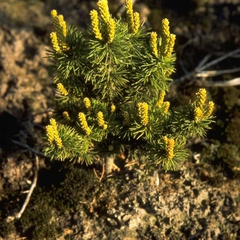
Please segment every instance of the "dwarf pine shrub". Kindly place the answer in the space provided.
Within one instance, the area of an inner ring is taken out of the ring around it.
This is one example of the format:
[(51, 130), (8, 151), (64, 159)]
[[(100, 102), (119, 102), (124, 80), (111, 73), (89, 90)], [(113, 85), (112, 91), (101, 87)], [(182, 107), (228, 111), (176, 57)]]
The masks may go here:
[(55, 31), (50, 34), (53, 49), (48, 52), (48, 56), (52, 63), (56, 87), (55, 106), (55, 113), (46, 129), (46, 139), (45, 154), (52, 159), (74, 161), (89, 164), (93, 163), (96, 158), (111, 161), (114, 167), (114, 157), (126, 146), (132, 150), (140, 151), (145, 157), (146, 165), (151, 166), (161, 165), (165, 170), (173, 170), (178, 168), (180, 162), (188, 157), (185, 147), (186, 139), (192, 136), (203, 137), (212, 121), (211, 115), (214, 107), (213, 102), (207, 100), (207, 94), (205, 89), (201, 89), (197, 92), (196, 100), (185, 106), (175, 109), (170, 108), (170, 102), (164, 100), (165, 95), (168, 91), (172, 80), (170, 76), (174, 71), (175, 56), (174, 51), (175, 35), (170, 33), (169, 22), (166, 18), (162, 20), (162, 30), (160, 34), (146, 30), (140, 20), (139, 14), (133, 11), (131, 0), (126, 0), (126, 20), (118, 20), (112, 17), (109, 11), (107, 0), (98, 0), (98, 10), (91, 10), (90, 15), (91, 24), (86, 32), (81, 31), (73, 26), (69, 26), (65, 21), (63, 16), (58, 14), (56, 10), (52, 10), (51, 15)]

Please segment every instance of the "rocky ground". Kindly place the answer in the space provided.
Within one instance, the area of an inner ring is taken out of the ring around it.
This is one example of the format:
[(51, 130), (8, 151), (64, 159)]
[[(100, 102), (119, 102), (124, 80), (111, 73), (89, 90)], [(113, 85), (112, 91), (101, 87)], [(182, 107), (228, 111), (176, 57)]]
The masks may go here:
[[(37, 0), (33, 1), (13, 0), (0, 0), (0, 164), (0, 239), (8, 240), (27, 239), (74, 239), (104, 239), (137, 240), (220, 239), (227, 240), (240, 239), (240, 132), (240, 90), (238, 86), (226, 87), (213, 87), (207, 88), (215, 105), (216, 122), (205, 139), (190, 139), (188, 146), (190, 155), (179, 171), (166, 173), (159, 169), (147, 172), (141, 165), (127, 168), (110, 178), (99, 180), (94, 173), (93, 168), (66, 163), (52, 162), (39, 154), (39, 167), (37, 184), (29, 203), (20, 219), (9, 221), (9, 217), (19, 212), (26, 197), (25, 191), (29, 189), (34, 178), (36, 163), (34, 152), (41, 152), (45, 127), (51, 111), (54, 87), (49, 68), (49, 63), (46, 57), (46, 49), (50, 48), (49, 33), (53, 30), (49, 13), (54, 8), (64, 15), (67, 21), (84, 29), (89, 22), (88, 12), (97, 6), (95, 1)], [(171, 1), (152, 0), (150, 1), (137, 1), (135, 5), (148, 26), (159, 32), (161, 18), (167, 17), (170, 21), (172, 32), (177, 35), (176, 51), (177, 55), (176, 72), (169, 97), (174, 104), (185, 104), (199, 86), (218, 81), (225, 81), (239, 77), (239, 72), (229, 72), (217, 77), (205, 78), (197, 76), (195, 71), (189, 78), (182, 77), (195, 70), (203, 58), (210, 54), (210, 61), (239, 48), (240, 38), (240, 1), (222, 0), (201, 1), (187, 0)], [(239, 68), (239, 55), (235, 54), (206, 70), (221, 70)], [(110, 1), (112, 14), (117, 15), (122, 1)]]

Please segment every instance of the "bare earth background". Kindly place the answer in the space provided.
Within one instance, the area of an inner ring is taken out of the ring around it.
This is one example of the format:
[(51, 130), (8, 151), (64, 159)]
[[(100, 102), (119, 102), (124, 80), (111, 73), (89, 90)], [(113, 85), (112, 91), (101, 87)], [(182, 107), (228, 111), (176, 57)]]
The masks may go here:
[[(55, 9), (64, 16), (67, 22), (85, 30), (89, 22), (89, 11), (96, 7), (96, 1), (66, 0), (0, 0), (0, 175), (0, 239), (8, 240), (27, 239), (55, 239), (59, 240), (68, 239), (100, 239), (139, 240), (218, 239), (229, 240), (240, 239), (240, 90), (238, 86), (233, 87), (207, 88), (211, 98), (216, 104), (216, 122), (205, 139), (190, 139), (188, 145), (190, 156), (178, 171), (165, 173), (159, 168), (156, 173), (148, 172), (137, 165), (132, 168), (122, 168), (121, 172), (112, 178), (105, 179), (100, 183), (94, 174), (92, 167), (88, 169), (84, 166), (55, 162), (40, 156), (39, 163), (38, 182), (28, 205), (21, 218), (8, 223), (7, 218), (20, 211), (26, 197), (25, 191), (29, 189), (34, 175), (35, 158), (33, 152), (12, 142), (13, 139), (41, 152), (45, 127), (48, 122), (54, 94), (54, 87), (45, 50), (50, 47), (49, 34), (52, 30), (50, 10)], [(176, 52), (177, 56), (175, 80), (194, 70), (206, 55), (212, 54), (210, 61), (240, 47), (240, 2), (231, 0), (177, 0), (151, 0), (149, 1), (136, 1), (135, 6), (148, 26), (159, 32), (161, 19), (166, 17), (170, 20), (172, 32), (177, 35)], [(205, 79), (192, 77), (179, 84), (173, 84), (168, 97), (174, 105), (187, 103), (200, 85), (207, 81), (225, 81), (238, 77), (240, 72)], [(237, 68), (240, 64), (239, 55), (235, 55), (207, 70), (220, 70)], [(123, 1), (111, 0), (110, 4), (111, 12), (116, 16)]]

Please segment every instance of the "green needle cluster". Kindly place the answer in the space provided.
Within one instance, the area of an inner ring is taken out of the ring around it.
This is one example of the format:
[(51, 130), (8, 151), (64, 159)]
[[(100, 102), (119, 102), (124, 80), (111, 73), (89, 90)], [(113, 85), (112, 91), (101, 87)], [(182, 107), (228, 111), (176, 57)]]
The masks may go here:
[[(90, 11), (90, 23), (88, 31), (82, 31), (77, 28), (66, 23), (62, 15), (58, 15), (57, 10), (52, 10), (51, 14), (54, 30), (50, 35), (53, 49), (48, 51), (48, 57), (51, 61), (54, 74), (53, 78), (56, 86), (56, 92), (54, 100), (54, 115), (46, 129), (45, 154), (53, 159), (64, 161), (74, 161), (90, 164), (97, 159), (111, 160), (113, 169), (119, 169), (114, 163), (114, 157), (128, 148), (129, 155), (139, 152), (145, 156), (146, 166), (153, 167), (160, 165), (166, 170), (177, 169), (187, 157), (187, 152), (185, 148), (186, 141), (189, 137), (196, 136), (203, 137), (211, 122), (214, 105), (212, 101), (208, 101), (206, 89), (200, 89), (196, 95), (196, 100), (182, 107), (175, 108), (164, 98), (172, 81), (170, 75), (175, 71), (174, 66), (176, 58), (174, 53), (175, 35), (171, 33), (169, 20), (165, 18), (162, 22), (162, 30), (159, 34), (144, 27), (140, 20), (139, 14), (133, 11), (132, 0), (126, 0), (126, 19), (116, 19), (110, 14), (107, 0), (98, 0), (97, 9)], [(112, 169), (107, 163), (108, 169)]]

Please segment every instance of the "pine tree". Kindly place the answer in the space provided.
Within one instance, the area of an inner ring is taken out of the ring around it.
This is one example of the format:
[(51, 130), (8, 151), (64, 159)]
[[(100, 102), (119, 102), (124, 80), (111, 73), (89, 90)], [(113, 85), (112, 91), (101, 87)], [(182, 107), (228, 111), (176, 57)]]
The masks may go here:
[(114, 167), (114, 156), (127, 146), (133, 151), (139, 151), (145, 156), (146, 166), (153, 166), (160, 165), (166, 170), (172, 170), (177, 169), (182, 160), (186, 160), (187, 154), (185, 147), (186, 139), (192, 136), (203, 137), (212, 121), (211, 115), (214, 107), (213, 102), (207, 100), (207, 94), (205, 89), (200, 89), (197, 94), (196, 100), (185, 106), (175, 109), (170, 108), (170, 103), (164, 99), (172, 80), (170, 76), (174, 71), (175, 56), (174, 51), (175, 35), (170, 33), (169, 22), (166, 18), (162, 20), (162, 31), (160, 36), (155, 32), (147, 31), (140, 22), (139, 14), (133, 11), (131, 0), (126, 0), (126, 20), (118, 20), (113, 18), (109, 11), (107, 0), (98, 0), (98, 11), (93, 9), (90, 13), (91, 25), (87, 31), (83, 32), (73, 26), (66, 24), (63, 16), (58, 14), (56, 10), (52, 10), (51, 15), (55, 31), (50, 34), (53, 50), (48, 51), (48, 56), (52, 63), (56, 87), (55, 106), (54, 118), (50, 119), (50, 123), (46, 128), (46, 139), (45, 154), (53, 159), (62, 161), (66, 160), (92, 164), (97, 157), (113, 163), (107, 170), (108, 174)]

